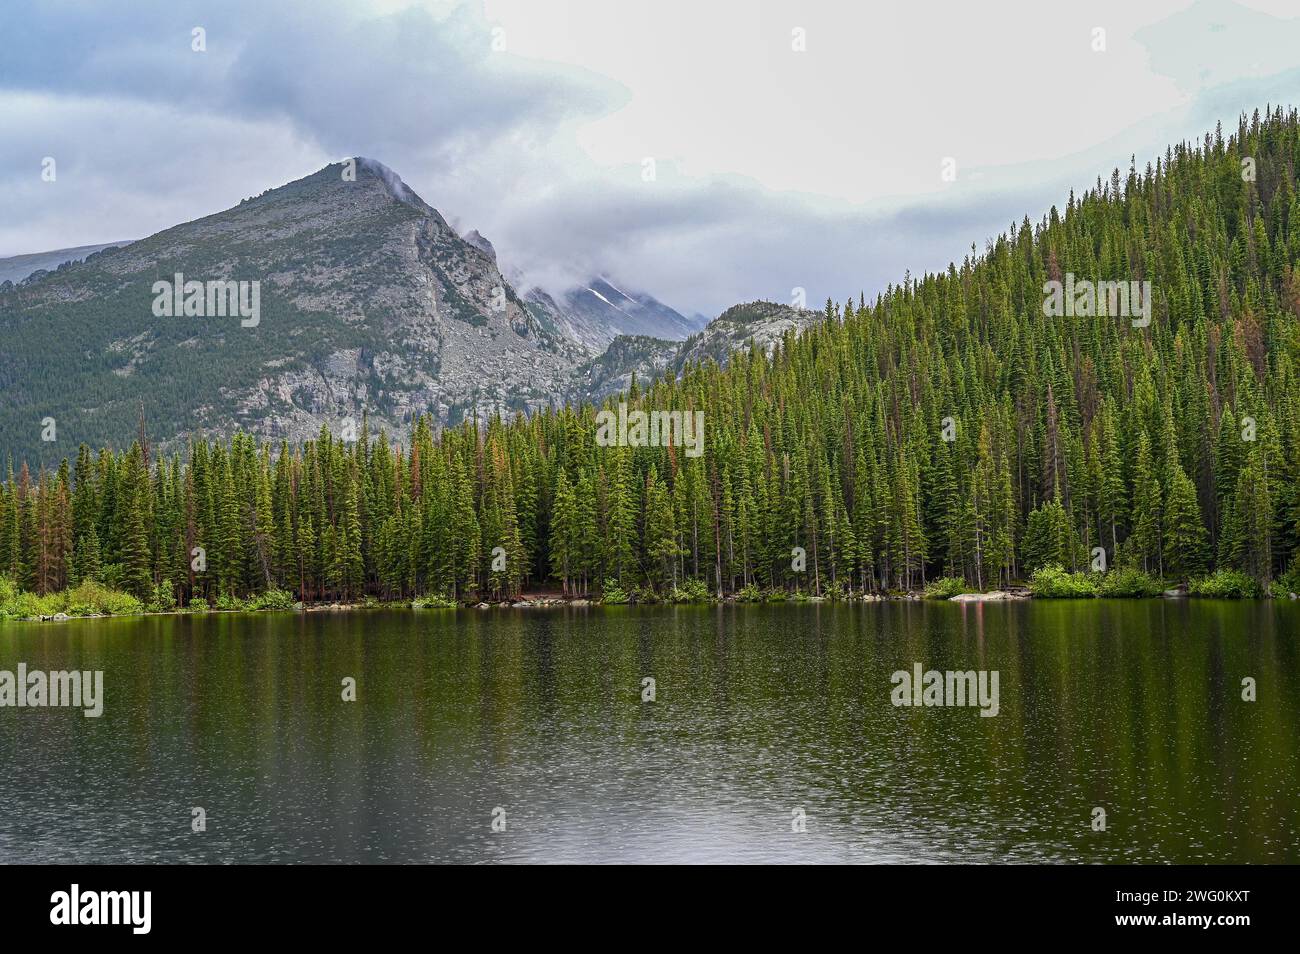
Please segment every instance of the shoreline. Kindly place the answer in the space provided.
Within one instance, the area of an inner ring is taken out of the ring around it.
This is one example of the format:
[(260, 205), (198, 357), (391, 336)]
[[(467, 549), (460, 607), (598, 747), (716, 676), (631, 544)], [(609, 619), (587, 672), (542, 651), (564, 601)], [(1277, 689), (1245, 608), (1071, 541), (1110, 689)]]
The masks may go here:
[(332, 602), (295, 603), (290, 607), (256, 608), (211, 608), (200, 610), (181, 608), (130, 613), (57, 614), (0, 619), (0, 622), (62, 622), (91, 619), (124, 619), (128, 618), (286, 613), (304, 614), (369, 610), (406, 610), (410, 611), (516, 609), (595, 608), (621, 606), (772, 606), (814, 604), (935, 603), (979, 604), (988, 603), (1088, 601), (1105, 600), (1124, 602), (1183, 600), (1213, 600), (1233, 602), (1287, 602), (1300, 599), (1295, 593), (1283, 598), (1270, 595), (1258, 597), (1219, 597), (1190, 595), (1185, 591), (1168, 590), (1156, 595), (1140, 596), (1082, 596), (1074, 597), (1036, 596), (1023, 586), (1002, 590), (959, 594), (949, 597), (928, 597), (921, 591), (858, 594), (848, 597), (798, 595), (782, 599), (744, 600), (729, 596), (718, 599), (683, 602), (659, 601), (606, 603), (600, 599), (586, 596), (525, 595), (512, 599), (437, 605), (417, 605), (419, 600)]

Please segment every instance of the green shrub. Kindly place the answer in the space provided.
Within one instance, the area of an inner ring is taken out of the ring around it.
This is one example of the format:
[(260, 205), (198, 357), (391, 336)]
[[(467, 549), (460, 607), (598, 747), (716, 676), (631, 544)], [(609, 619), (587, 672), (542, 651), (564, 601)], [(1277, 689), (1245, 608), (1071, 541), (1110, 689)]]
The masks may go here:
[(61, 611), (52, 596), (39, 596), (33, 593), (23, 591), (19, 591), (5, 604), (4, 613), (6, 617), (22, 619), (50, 615)]
[(849, 584), (841, 582), (836, 585), (827, 588), (825, 592), (825, 598), (829, 601), (839, 602), (844, 601), (848, 601), (853, 599), (853, 593)]
[(99, 596), (100, 611), (108, 615), (118, 616), (123, 615), (137, 615), (144, 612), (144, 605), (137, 597), (125, 592), (114, 590), (107, 590)]
[(1049, 564), (1036, 569), (1028, 585), (1033, 596), (1039, 598), (1085, 598), (1097, 596), (1097, 585), (1087, 573), (1072, 573), (1064, 570), (1057, 564)]
[(200, 613), (207, 612), (210, 608), (208, 601), (202, 597), (193, 597), (188, 605), (187, 611), (193, 613)]
[(1297, 592), (1288, 585), (1283, 579), (1279, 579), (1271, 581), (1268, 587), (1268, 593), (1271, 598), (1278, 599), (1289, 599), (1291, 593)]
[(602, 591), (602, 602), (608, 605), (619, 605), (628, 603), (630, 598), (617, 581), (610, 578), (604, 580)]
[(634, 589), (634, 601), (638, 604), (654, 604), (661, 603), (665, 601), (654, 589), (651, 585), (648, 584)]
[(751, 583), (744, 586), (734, 595), (737, 602), (749, 602), (754, 603), (761, 602), (763, 598), (762, 592), (756, 585)]
[(1189, 585), (1189, 594), (1198, 597), (1239, 599), (1244, 598), (1253, 599), (1263, 597), (1263, 588), (1255, 579), (1237, 570), (1221, 569), (1212, 574), (1192, 581)]
[(943, 577), (935, 580), (926, 585), (923, 592), (924, 598), (936, 600), (945, 600), (969, 591), (964, 578), (959, 576)]
[(413, 609), (440, 608), (455, 608), (457, 604), (452, 600), (441, 594), (430, 594), (415, 598), (411, 604)]
[(229, 611), (238, 611), (246, 609), (246, 605), (241, 599), (234, 595), (229, 593), (223, 593), (218, 595), (214, 608), (218, 610)]
[(143, 603), (130, 594), (114, 590), (90, 579), (73, 588), (43, 596), (19, 590), (12, 580), (0, 578), (0, 618), (23, 618), (55, 615), (61, 613), (71, 616), (114, 615), (134, 615), (143, 612)]
[(247, 608), (253, 610), (276, 610), (281, 611), (294, 609), (294, 600), (292, 594), (277, 588), (273, 588), (251, 598), (246, 603)]
[[(66, 607), (63, 611), (71, 615), (87, 615), (94, 613), (109, 615), (136, 615), (145, 612), (144, 603), (132, 594), (110, 588), (103, 584), (93, 580), (86, 580), (76, 587), (60, 594)], [(75, 606), (89, 611), (75, 614), (71, 610)]]
[(16, 614), (14, 605), (19, 595), (19, 588), (14, 581), (6, 577), (0, 577), (0, 620), (14, 617)]
[(1270, 592), (1275, 598), (1288, 599), (1292, 593), (1300, 594), (1300, 553), (1297, 553), (1287, 571), (1270, 585)]
[(706, 603), (711, 601), (711, 596), (707, 584), (701, 580), (693, 578), (683, 581), (680, 587), (674, 586), (668, 595), (668, 601), (672, 603)]
[(1164, 588), (1160, 581), (1141, 570), (1132, 568), (1112, 570), (1101, 578), (1097, 586), (1097, 595), (1101, 597), (1116, 598), (1134, 598), (1153, 597), (1161, 595)]
[(155, 585), (153, 597), (149, 607), (150, 612), (172, 612), (176, 607), (176, 600), (174, 588), (169, 578)]

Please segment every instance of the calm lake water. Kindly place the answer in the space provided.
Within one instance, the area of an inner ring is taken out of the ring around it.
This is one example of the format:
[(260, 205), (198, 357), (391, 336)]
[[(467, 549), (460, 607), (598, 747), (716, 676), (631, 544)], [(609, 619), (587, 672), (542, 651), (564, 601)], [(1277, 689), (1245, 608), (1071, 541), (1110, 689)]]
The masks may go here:
[[(102, 669), (106, 696), (102, 718), (85, 718), (78, 709), (0, 709), (0, 862), (492, 862), (496, 861), (793, 862), (1300, 862), (1300, 605), (1260, 602), (1091, 600), (978, 605), (945, 603), (249, 614), (0, 624), (0, 669)], [(1000, 712), (987, 719), (975, 708), (910, 708), (891, 705), (891, 674), (917, 664), (938, 670), (998, 670)], [(206, 809), (207, 831), (191, 832), (193, 806)], [(1256, 679), (1258, 701), (1242, 702), (1242, 678)], [(356, 678), (357, 702), (341, 700), (343, 678)], [(655, 679), (655, 702), (642, 702), (643, 678)], [(1106, 831), (1091, 830), (1095, 807), (1106, 810)], [(504, 810), (505, 831), (492, 830), (495, 809)], [(806, 831), (791, 831), (799, 808)]]

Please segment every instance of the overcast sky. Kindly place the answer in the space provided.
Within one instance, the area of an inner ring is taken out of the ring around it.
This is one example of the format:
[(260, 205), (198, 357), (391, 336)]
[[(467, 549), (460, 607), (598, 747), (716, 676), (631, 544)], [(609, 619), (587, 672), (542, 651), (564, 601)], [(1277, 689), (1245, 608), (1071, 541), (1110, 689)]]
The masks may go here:
[[(654, 294), (681, 311), (712, 316), (737, 300), (789, 300), (796, 285), (812, 303), (878, 291), (904, 274), (942, 269), (1028, 213), (1032, 221), (1135, 155), (1141, 168), (1171, 142), (1192, 138), (1269, 103), (1300, 104), (1300, 0), (1091, 0), (1087, 4), (930, 2), (868, 3), (756, 0), (475, 0), (471, 2), (236, 0), (111, 3), (5, 0), (0, 6), (0, 256), (138, 237), (217, 211), (352, 154), (382, 160), (464, 232), (475, 227), (494, 242), (503, 263), (554, 289), (594, 272)], [(56, 159), (57, 180), (42, 181), (43, 158)], [(192, 50), (195, 27), (205, 30), (206, 51)], [(945, 159), (954, 160), (955, 180), (942, 178)]]

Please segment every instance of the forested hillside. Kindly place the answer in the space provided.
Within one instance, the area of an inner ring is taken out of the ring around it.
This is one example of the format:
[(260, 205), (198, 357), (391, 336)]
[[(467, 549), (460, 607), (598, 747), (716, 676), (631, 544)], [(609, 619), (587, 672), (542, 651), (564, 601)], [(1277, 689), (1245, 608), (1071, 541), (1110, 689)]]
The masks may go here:
[[(1112, 176), (1034, 224), (1027, 219), (944, 273), (902, 281), (871, 302), (827, 303), (827, 320), (784, 340), (770, 357), (756, 349), (719, 368), (711, 359), (625, 395), (632, 409), (705, 412), (704, 453), (691, 458), (679, 447), (606, 447), (597, 444), (596, 406), (464, 424), (436, 435), (425, 420), (406, 449), (364, 431), (351, 443), (327, 434), (298, 446), (259, 446), (246, 434), (224, 444), (195, 443), (186, 458), (151, 460), (139, 443), (122, 453), (87, 450), (54, 473), (12, 472), (0, 499), (0, 568), (41, 592), (93, 575), (149, 598), (164, 579), (179, 598), (282, 587), (304, 598), (502, 595), (547, 584), (597, 594), (605, 585), (663, 593), (692, 579), (728, 594), (747, 586), (821, 592), (914, 588), (939, 576), (961, 576), (975, 588), (1004, 584), (1048, 563), (1085, 571), (1103, 548), (1108, 566), (1136, 567), (1165, 580), (1184, 580), (1227, 566), (1266, 582), (1292, 568), (1300, 541), (1300, 273), (1300, 203), (1296, 191), (1300, 128), (1295, 110), (1243, 119), (1236, 134), (1172, 148), (1155, 163)], [(1067, 275), (1089, 280), (1150, 281), (1154, 297), (1149, 327), (1118, 317), (1053, 317), (1044, 313), (1044, 285)], [(204, 548), (206, 570), (192, 570), (194, 547)], [(806, 569), (792, 569), (795, 547), (806, 550)]]

